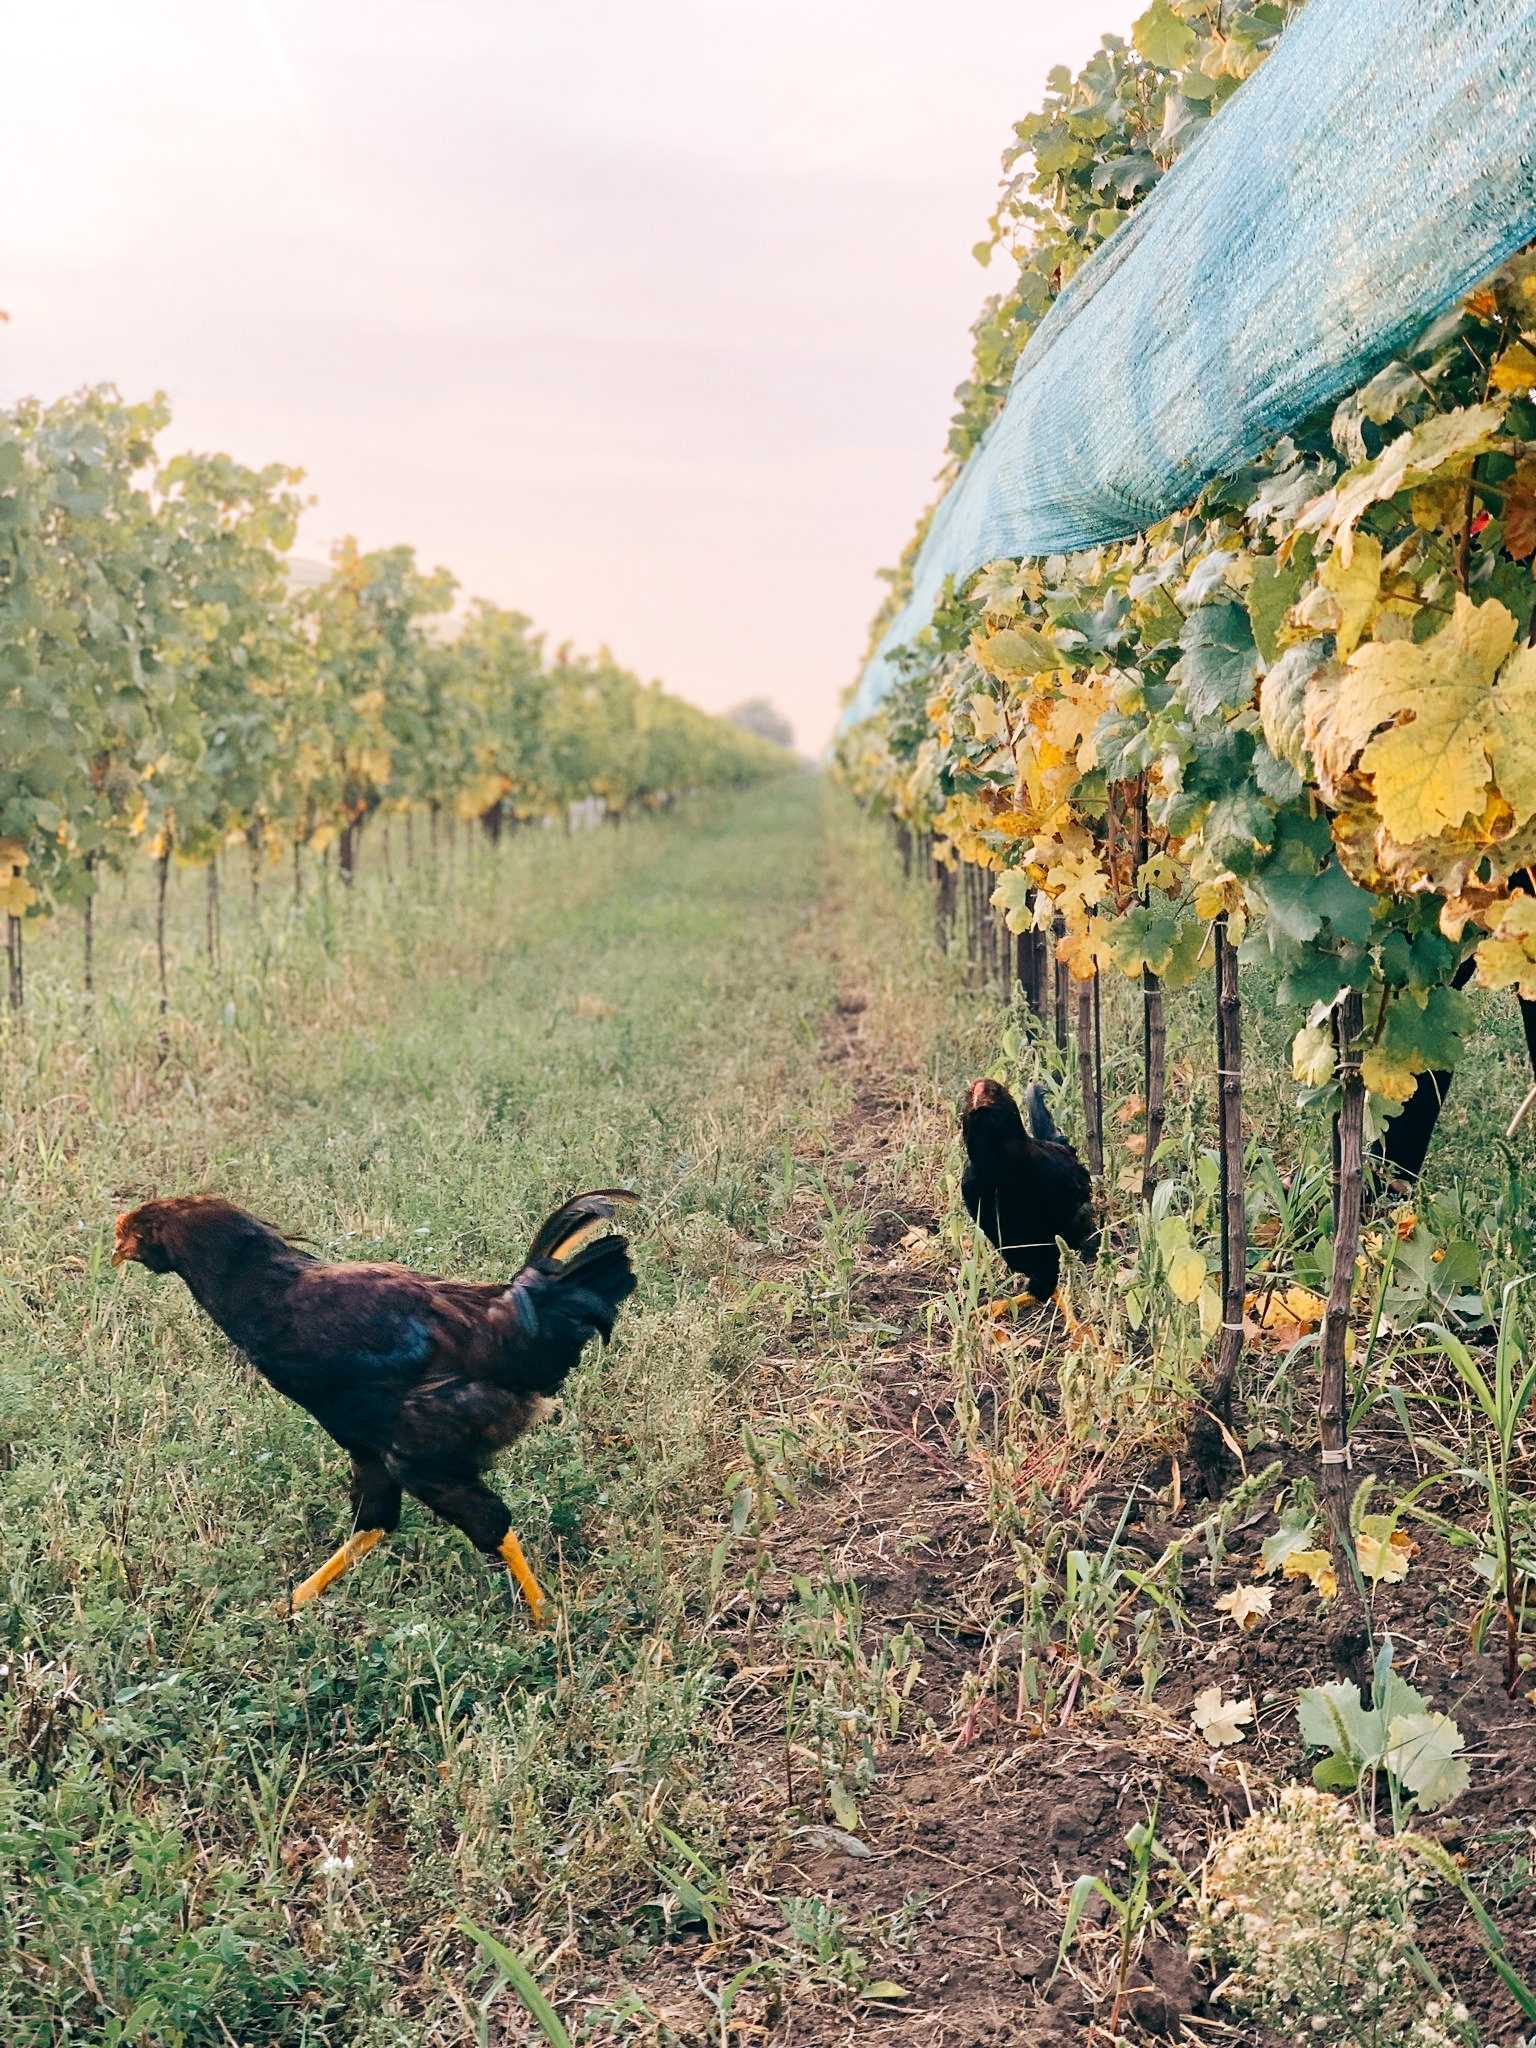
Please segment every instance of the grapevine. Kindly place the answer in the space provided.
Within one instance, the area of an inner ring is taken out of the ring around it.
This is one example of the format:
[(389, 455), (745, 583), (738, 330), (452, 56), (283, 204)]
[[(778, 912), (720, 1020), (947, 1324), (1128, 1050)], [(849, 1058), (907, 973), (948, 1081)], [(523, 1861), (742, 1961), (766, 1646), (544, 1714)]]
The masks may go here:
[(361, 832), (374, 817), (416, 813), (500, 823), (557, 815), (579, 798), (602, 796), (612, 816), (696, 788), (736, 785), (784, 762), (779, 749), (638, 679), (608, 655), (549, 657), (526, 616), (481, 601), (453, 619), (454, 578), (422, 568), (407, 545), (367, 552), (344, 540), (324, 582), (300, 589), (289, 564), (302, 506), (300, 472), (279, 464), (253, 470), (224, 455), (158, 458), (170, 414), (162, 399), (133, 406), (105, 386), (48, 405), (27, 402), (0, 416), (0, 917), (5, 921), (11, 1009), (23, 1005), (25, 931), (71, 907), (83, 913), (89, 989), (95, 900), (103, 874), (146, 859), (157, 864), (160, 903), (171, 863), (207, 871), (209, 954), (218, 948), (218, 858), (231, 844), (248, 847), (255, 885), (263, 867), (337, 847), (342, 878), (351, 879)]
[[(1187, 510), (1131, 540), (1076, 556), (985, 563), (894, 658), (899, 680), (879, 711), (842, 735), (840, 772), (862, 798), (933, 839), (939, 862), (984, 870), (1012, 931), (1058, 932), (1054, 952), (1079, 984), (1117, 973), (1142, 985), (1148, 1002), (1211, 972), (1228, 935), (1242, 963), (1268, 965), (1293, 1026), (1293, 1067), (1306, 1105), (1341, 1107), (1340, 1017), (1363, 1087), (1367, 1139), (1412, 1095), (1420, 1074), (1454, 1068), (1471, 1015), (1463, 980), (1536, 998), (1536, 904), (1523, 878), (1536, 853), (1536, 582), (1536, 255), (1520, 254), (1343, 401), (1305, 419), (1241, 473), (1214, 480)], [(1264, 60), (1298, 9), (1261, 0), (1154, 0), (1126, 42), (1112, 37), (1077, 78), (1055, 72), (1044, 111), (1019, 124), (982, 260), (1011, 262), (1017, 278), (984, 308), (950, 441), (948, 483), (1003, 405), (1018, 353), (1065, 283), (1140, 203), (1212, 114)], [(872, 628), (872, 650), (904, 601), (924, 519)], [(1227, 1313), (1207, 1280), (1201, 1318), (1212, 1335)]]

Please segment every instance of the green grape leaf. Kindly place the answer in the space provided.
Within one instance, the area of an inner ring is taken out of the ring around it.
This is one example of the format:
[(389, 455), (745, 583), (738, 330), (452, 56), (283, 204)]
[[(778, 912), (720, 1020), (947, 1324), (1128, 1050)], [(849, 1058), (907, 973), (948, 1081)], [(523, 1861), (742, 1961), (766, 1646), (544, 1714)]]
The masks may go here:
[(1149, 63), (1170, 71), (1181, 69), (1194, 50), (1198, 39), (1193, 31), (1174, 11), (1168, 0), (1153, 0), (1153, 4), (1132, 25), (1132, 39), (1134, 46)]
[(1251, 701), (1257, 677), (1257, 653), (1246, 610), (1240, 603), (1225, 601), (1203, 606), (1189, 615), (1179, 639), (1183, 652), (1174, 673), (1182, 686), (1186, 703), (1195, 719), (1210, 716), (1222, 710), (1239, 708)]

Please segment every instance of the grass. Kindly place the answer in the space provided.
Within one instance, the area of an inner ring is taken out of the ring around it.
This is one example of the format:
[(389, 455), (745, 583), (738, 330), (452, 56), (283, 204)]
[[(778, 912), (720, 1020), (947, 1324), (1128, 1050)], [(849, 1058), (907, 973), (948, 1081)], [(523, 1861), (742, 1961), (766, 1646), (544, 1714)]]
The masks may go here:
[[(144, 991), (148, 900), (106, 902), (94, 1017), (75, 998), (67, 933), (30, 949), (31, 1020), (2, 1053), (9, 1216), (1, 1266), (0, 1382), (12, 1453), (3, 1481), (9, 1775), (0, 1822), (0, 2032), (6, 2040), (393, 2042), (464, 2039), (487, 1976), (457, 1922), (491, 1928), (537, 1977), (579, 1914), (583, 1950), (624, 1949), (651, 1937), (664, 1827), (708, 1843), (719, 1761), (706, 1736), (715, 1673), (693, 1625), (738, 1424), (734, 1393), (764, 1342), (753, 1279), (797, 1189), (792, 1149), (828, 1110), (816, 1045), (833, 969), (812, 917), (824, 870), (817, 785), (791, 777), (739, 805), (572, 839), (531, 833), (391, 889), (377, 873), (295, 910), (272, 888), (250, 928), (225, 931), (223, 976), (198, 964), (199, 892), (183, 882), (175, 1013), (163, 1039)], [(518, 1446), (501, 1471), (516, 1526), (558, 1593), (559, 1626), (538, 1636), (517, 1625), (463, 1539), (415, 1511), (396, 1539), (292, 1624), (270, 1606), (346, 1527), (342, 1460), (316, 1428), (240, 1368), (179, 1287), (107, 1266), (112, 1211), (131, 1195), (215, 1186), (342, 1256), (381, 1256), (487, 1276), (511, 1271), (537, 1220), (564, 1191), (620, 1179), (643, 1190), (641, 1294), (618, 1345), (571, 1384), (565, 1422)]]
[[(0, 1128), (10, 1185), (0, 1263), (0, 1552), (7, 1601), (0, 1704), (0, 2040), (181, 2044), (733, 2043), (883, 2038), (919, 1999), (962, 1998), (957, 2034), (1023, 1995), (962, 1943), (980, 1922), (967, 1871), (1013, 1855), (1016, 1910), (987, 1951), (1057, 1953), (1074, 1894), (1073, 1965), (1056, 1987), (1134, 2025), (1133, 1939), (1087, 1906), (1147, 1811), (1191, 1871), (1205, 1850), (1188, 1774), (1158, 1764), (1170, 1725), (1187, 1752), (1190, 1686), (1254, 1687), (1259, 1714), (1239, 1756), (1252, 1788), (1310, 1767), (1295, 1740), (1295, 1674), (1266, 1691), (1212, 1599), (1252, 1573), (1288, 1441), (1310, 1444), (1315, 1337), (1252, 1347), (1242, 1381), (1252, 1477), (1218, 1502), (1182, 1503), (1171, 1469), (1207, 1343), (1131, 1193), (1138, 1029), (1132, 992), (1105, 990), (1111, 1250), (1071, 1279), (1082, 1338), (998, 1329), (984, 1308), (1000, 1277), (958, 1214), (952, 1105), (967, 1075), (1052, 1069), (1025, 1022), (933, 954), (931, 910), (877, 835), (811, 779), (789, 778), (739, 801), (572, 838), (528, 831), (497, 850), (459, 837), (391, 881), (375, 845), (353, 892), (315, 871), (298, 906), (277, 873), (254, 902), (228, 877), (222, 966), (206, 961), (197, 877), (174, 888), (172, 1016), (156, 1015), (148, 887), (105, 892), (94, 1006), (78, 995), (76, 935), (63, 927), (29, 947), (27, 1024), (0, 1040)], [(570, 1383), (563, 1420), (513, 1448), (498, 1481), (559, 1614), (550, 1632), (527, 1631), (461, 1538), (410, 1507), (401, 1533), (292, 1623), (271, 1610), (347, 1526), (341, 1455), (240, 1366), (176, 1284), (106, 1265), (113, 1211), (147, 1192), (217, 1186), (332, 1251), (484, 1275), (508, 1272), (544, 1211), (578, 1185), (638, 1186), (640, 1289), (613, 1348)], [(1487, 1596), (1472, 1561), (1493, 1548), (1478, 1488), (1450, 1500), (1436, 1474), (1480, 1466), (1478, 1406), (1422, 1326), (1448, 1319), (1480, 1358), (1477, 1305), (1536, 1264), (1518, 1160), (1492, 1140), (1524, 1090), (1514, 1005), (1487, 1000), (1409, 1234), (1376, 1220), (1368, 1233), (1351, 1390), (1365, 1453), (1387, 1467), (1374, 1503), (1445, 1542), (1444, 1640), (1460, 1645)], [(1251, 1221), (1260, 1290), (1327, 1281), (1327, 1128), (1296, 1110), (1284, 1025), (1245, 971)], [(1169, 1212), (1214, 1257), (1209, 991), (1170, 998)], [(1109, 1818), (1056, 1861), (1049, 1771), (1137, 1729)], [(1508, 1923), (1528, 1837), (1467, 1822), (1466, 1869)], [(1324, 1637), (1310, 1589), (1280, 1581), (1258, 1663)], [(952, 1855), (908, 1854), (904, 1783), (915, 1771)], [(802, 1874), (797, 1844), (861, 1838), (879, 1854)], [(1146, 1928), (1179, 1918), (1159, 1864), (1146, 1887)], [(1423, 1619), (1421, 1686), (1442, 1672), (1438, 1612)], [(1080, 1129), (1069, 1065), (1047, 1077), (1062, 1123)], [(1511, 1491), (1529, 1469), (1529, 1426), (1510, 1438)], [(1288, 1499), (1312, 1499), (1294, 1458)]]

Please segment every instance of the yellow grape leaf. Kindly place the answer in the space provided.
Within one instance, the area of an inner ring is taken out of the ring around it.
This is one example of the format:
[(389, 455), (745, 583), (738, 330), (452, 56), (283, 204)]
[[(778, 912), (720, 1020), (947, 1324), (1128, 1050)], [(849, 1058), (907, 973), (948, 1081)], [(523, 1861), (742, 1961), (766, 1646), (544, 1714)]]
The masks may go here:
[(1499, 920), (1490, 937), (1480, 942), (1476, 949), (1476, 979), (1480, 986), (1494, 990), (1515, 987), (1527, 1000), (1536, 999), (1536, 898), (1522, 895), (1512, 898), (1501, 907)]
[(1215, 1607), (1229, 1615), (1242, 1631), (1249, 1631), (1258, 1620), (1269, 1617), (1273, 1603), (1273, 1589), (1252, 1585), (1241, 1585), (1216, 1600)]
[(38, 894), (34, 887), (19, 876), (0, 879), (0, 915), (22, 918), (38, 900)]
[(1308, 504), (1298, 521), (1298, 531), (1320, 531), (1333, 537), (1347, 565), (1354, 549), (1356, 524), (1370, 507), (1430, 478), (1452, 461), (1463, 463), (1490, 447), (1505, 417), (1502, 402), (1467, 407), (1441, 414), (1393, 440), (1375, 460), (1347, 472), (1331, 490)]
[(9, 868), (19, 871), (25, 869), (29, 864), (29, 855), (23, 843), (17, 839), (5, 838), (0, 840), (0, 868)]
[(1326, 1303), (1323, 1296), (1298, 1284), (1276, 1290), (1263, 1297), (1250, 1296), (1247, 1307), (1257, 1309), (1261, 1298), (1264, 1305), (1258, 1319), (1261, 1328), (1297, 1326), (1304, 1330), (1317, 1328), (1324, 1318)]
[(973, 730), (977, 739), (1001, 743), (1005, 737), (1002, 721), (1002, 708), (997, 699), (979, 692), (972, 695), (969, 700)]
[(978, 632), (972, 635), (970, 651), (981, 667), (999, 680), (1013, 682), (1053, 672), (1064, 666), (1062, 657), (1049, 639), (1032, 627), (1009, 627), (989, 635)]
[(1247, 1724), (1255, 1718), (1252, 1699), (1226, 1700), (1219, 1686), (1212, 1686), (1202, 1691), (1194, 1700), (1191, 1711), (1192, 1724), (1211, 1746), (1230, 1746), (1244, 1739)]
[(1356, 1550), (1361, 1569), (1372, 1584), (1401, 1582), (1418, 1547), (1406, 1533), (1393, 1527), (1390, 1516), (1375, 1514), (1362, 1516), (1356, 1538)]
[(1318, 1087), (1326, 1085), (1332, 1078), (1336, 1064), (1336, 1050), (1331, 1031), (1324, 1025), (1306, 1025), (1298, 1031), (1292, 1044), (1292, 1066), (1294, 1078), (1303, 1085)]
[(1230, 878), (1217, 882), (1201, 882), (1195, 887), (1193, 903), (1196, 916), (1205, 921), (1213, 920), (1225, 911), (1230, 913), (1238, 908), (1242, 901), (1241, 886)]
[(1314, 743), (1320, 771), (1338, 784), (1356, 767), (1370, 775), (1382, 824), (1393, 837), (1406, 843), (1454, 829), (1485, 808), (1494, 783), (1520, 823), (1536, 811), (1536, 650), (1515, 647), (1515, 618), (1495, 599), (1479, 606), (1458, 593), (1450, 623), (1424, 643), (1372, 643), (1354, 652), (1331, 702), (1320, 709)]
[(1410, 508), (1415, 525), (1425, 532), (1458, 530), (1465, 518), (1466, 488), (1464, 480), (1454, 475), (1440, 478), (1415, 488), (1410, 499)]
[(1416, 1091), (1418, 1074), (1423, 1070), (1423, 1061), (1415, 1062), (1412, 1051), (1392, 1047), (1383, 1042), (1368, 1048), (1361, 1060), (1361, 1071), (1366, 1087), (1371, 1093), (1390, 1101), (1406, 1103)]
[(1138, 886), (1148, 890), (1155, 889), (1176, 890), (1182, 886), (1184, 872), (1171, 855), (1164, 852), (1154, 852), (1141, 866), (1138, 872)]
[(1008, 869), (999, 875), (990, 899), (993, 907), (1003, 912), (1008, 929), (1017, 935), (1032, 929), (1035, 921), (1034, 904), (1035, 889), (1027, 873), (1021, 869)]
[(1167, 1259), (1167, 1275), (1169, 1287), (1176, 1299), (1187, 1304), (1196, 1303), (1207, 1275), (1207, 1263), (1203, 1255), (1192, 1246), (1185, 1246), (1174, 1251)]
[(1340, 618), (1334, 628), (1338, 658), (1346, 659), (1358, 645), (1379, 599), (1383, 556), (1381, 545), (1373, 536), (1358, 536), (1350, 559), (1336, 549), (1322, 568), (1319, 580), (1336, 601)]
[(1200, 1331), (1203, 1339), (1209, 1340), (1217, 1334), (1223, 1319), (1222, 1297), (1218, 1288), (1209, 1278), (1201, 1288), (1197, 1302)]
[(1308, 1581), (1321, 1599), (1330, 1599), (1336, 1595), (1338, 1588), (1337, 1576), (1328, 1550), (1317, 1549), (1291, 1552), (1283, 1559), (1282, 1576), (1289, 1578), (1302, 1578)]
[(1490, 372), (1490, 381), (1499, 390), (1512, 394), (1523, 394), (1536, 388), (1536, 354), (1525, 342), (1516, 341), (1495, 359)]

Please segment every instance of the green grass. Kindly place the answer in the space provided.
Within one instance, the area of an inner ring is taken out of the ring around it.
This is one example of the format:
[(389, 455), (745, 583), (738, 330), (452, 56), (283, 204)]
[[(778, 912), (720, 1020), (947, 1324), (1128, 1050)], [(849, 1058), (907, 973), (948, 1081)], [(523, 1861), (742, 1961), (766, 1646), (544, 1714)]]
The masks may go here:
[[(797, 1823), (849, 1823), (928, 1738), (905, 1702), (918, 1639), (866, 1612), (857, 1578), (807, 1576), (802, 1507), (878, 1458), (891, 1428), (879, 1370), (909, 1346), (953, 1404), (949, 1449), (975, 1467), (978, 1508), (1026, 1592), (1020, 1675), (982, 1659), (953, 1711), (995, 1689), (1008, 1715), (1057, 1717), (1065, 1645), (1092, 1629), (1103, 1653), (1074, 1689), (1079, 1711), (1152, 1694), (1191, 1654), (1175, 1569), (1143, 1626), (1116, 1551), (1085, 1539), (1183, 1425), (1204, 1349), (1194, 1309), (1172, 1301), (1120, 1177), (1137, 1169), (1114, 1106), (1140, 1086), (1135, 992), (1104, 992), (1112, 1254), (1072, 1283), (1087, 1342), (998, 1349), (983, 1338), (998, 1270), (959, 1217), (952, 1103), (968, 1074), (1049, 1072), (1057, 1114), (1080, 1132), (1074, 1073), (931, 951), (931, 906), (901, 880), (887, 840), (811, 779), (791, 778), (739, 800), (578, 837), (528, 831), (497, 850), (461, 835), (390, 880), (376, 835), (353, 892), (316, 868), (297, 906), (281, 871), (252, 899), (232, 860), (222, 966), (205, 960), (200, 879), (175, 882), (171, 1017), (157, 1017), (148, 877), (103, 893), (96, 1002), (79, 995), (78, 932), (65, 925), (30, 946), (27, 1024), (0, 1037), (0, 1138), (8, 1179), (0, 1293), (0, 1542), (6, 1604), (0, 1704), (0, 2041), (450, 2047), (476, 2042), (690, 2043), (783, 2010), (808, 2039), (843, 2039), (905, 1953), (907, 1922), (782, 1893), (781, 1850)], [(498, 1478), (559, 1621), (529, 1632), (462, 1538), (409, 1505), (401, 1532), (292, 1623), (274, 1605), (347, 1529), (344, 1461), (313, 1424), (241, 1368), (177, 1283), (107, 1265), (114, 1211), (147, 1193), (217, 1187), (342, 1256), (382, 1256), (484, 1276), (509, 1273), (545, 1210), (575, 1187), (621, 1180), (644, 1192), (634, 1232), (643, 1284), (613, 1346), (571, 1381), (563, 1419), (513, 1448)], [(1352, 1387), (1383, 1443), (1406, 1414), (1466, 1441), (1474, 1418), (1411, 1333), (1423, 1284), (1495, 1287), (1536, 1261), (1518, 1173), (1492, 1138), (1525, 1090), (1514, 1004), (1486, 997), (1419, 1211), (1423, 1282), (1392, 1231), (1371, 1226), (1362, 1302), (1396, 1261), (1381, 1343), (1359, 1348)], [(1297, 1115), (1285, 1026), (1252, 968), (1244, 980), (1255, 1282), (1324, 1279), (1329, 1246), (1323, 1115)], [(1174, 1204), (1214, 1259), (1209, 989), (1169, 1001)], [(1250, 1435), (1311, 1434), (1316, 1364), (1306, 1347), (1249, 1354), (1243, 1388)], [(930, 1210), (929, 1300), (882, 1307), (871, 1224)], [(782, 1725), (795, 1794), (753, 1796), (764, 1761), (731, 1745)], [(922, 1540), (888, 1497), (867, 1536), (896, 1555)], [(1151, 1304), (1145, 1342), (1126, 1327), (1127, 1278), (1141, 1268)], [(852, 1113), (851, 1076), (881, 1104)]]
[[(379, 872), (292, 909), (279, 876), (253, 915), (229, 881), (223, 974), (199, 964), (197, 878), (178, 884), (174, 1016), (160, 1033), (145, 971), (147, 896), (106, 892), (95, 1013), (73, 992), (74, 940), (63, 930), (30, 949), (30, 1023), (0, 1049), (5, 1155), (12, 1162), (0, 1275), (0, 1413), (15, 1448), (3, 1477), (7, 1777), (0, 1804), (0, 2030), (6, 2043), (403, 2042), (475, 2039), (477, 2001), (500, 1985), (458, 1923), (490, 1928), (538, 1976), (574, 1920), (584, 1955), (639, 1950), (656, 1931), (657, 1864), (676, 1861), (662, 1829), (709, 1850), (722, 1761), (710, 1734), (713, 1663), (689, 1618), (716, 1534), (742, 1382), (765, 1338), (754, 1277), (797, 1185), (792, 1148), (830, 1107), (816, 1044), (834, 973), (812, 913), (826, 867), (817, 783), (791, 777), (738, 803), (572, 839), (534, 832), (388, 886)], [(645, 1192), (636, 1238), (643, 1285), (615, 1347), (570, 1383), (564, 1421), (514, 1447), (499, 1481), (561, 1614), (553, 1631), (528, 1632), (460, 1537), (409, 1506), (401, 1533), (293, 1623), (272, 1605), (346, 1530), (345, 1462), (314, 1425), (243, 1369), (176, 1283), (107, 1265), (113, 1210), (148, 1191), (222, 1190), (339, 1256), (378, 1256), (487, 1277), (512, 1272), (535, 1223), (563, 1192), (618, 1180)]]

